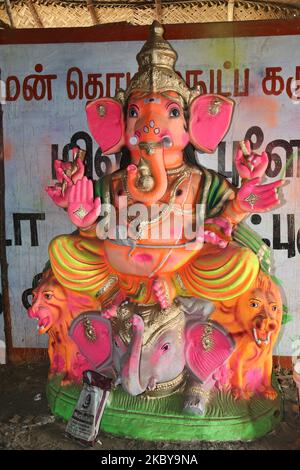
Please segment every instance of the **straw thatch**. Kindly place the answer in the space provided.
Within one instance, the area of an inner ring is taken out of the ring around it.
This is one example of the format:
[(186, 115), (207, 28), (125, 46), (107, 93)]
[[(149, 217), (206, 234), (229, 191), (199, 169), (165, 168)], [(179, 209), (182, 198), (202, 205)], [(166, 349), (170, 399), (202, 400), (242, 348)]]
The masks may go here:
[(229, 0), (184, 0), (172, 2), (167, 0), (143, 1), (133, 0), (119, 1), (99, 0), (3, 0), (0, 4), (0, 27), (6, 25), (18, 28), (55, 27), (67, 27), (90, 26), (94, 24), (119, 22), (126, 21), (135, 25), (151, 24), (153, 20), (157, 19), (166, 24), (206, 22), (276, 19), (286, 19), (300, 16), (300, 0), (282, 0), (279, 4), (274, 0), (265, 1)]

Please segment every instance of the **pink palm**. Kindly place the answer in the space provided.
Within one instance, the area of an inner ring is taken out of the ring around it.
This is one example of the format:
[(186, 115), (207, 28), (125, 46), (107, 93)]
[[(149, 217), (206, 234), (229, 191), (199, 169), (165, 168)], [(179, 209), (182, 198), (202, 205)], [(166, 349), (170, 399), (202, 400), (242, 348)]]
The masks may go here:
[(84, 179), (78, 180), (76, 184), (72, 186), (70, 193), (69, 198), (68, 214), (71, 220), (77, 227), (81, 228), (85, 228), (93, 224), (97, 219), (100, 214), (101, 208), (101, 201), (99, 197), (93, 198), (93, 182), (85, 177), (82, 178)]

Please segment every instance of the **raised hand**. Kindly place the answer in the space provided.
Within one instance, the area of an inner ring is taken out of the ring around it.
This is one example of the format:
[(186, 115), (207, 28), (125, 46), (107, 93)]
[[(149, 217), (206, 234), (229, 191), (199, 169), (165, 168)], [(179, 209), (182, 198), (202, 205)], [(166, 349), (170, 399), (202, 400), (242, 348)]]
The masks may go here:
[[(268, 156), (266, 152), (262, 152), (262, 154), (255, 154), (251, 152), (250, 141), (245, 141), (244, 145), (245, 149), (243, 150), (240, 146), (236, 154), (235, 161), (235, 165), (238, 172), (241, 178), (249, 180), (256, 178), (260, 178), (261, 179), (264, 175), (268, 165)], [(244, 154), (247, 153), (247, 155)]]
[(252, 213), (263, 212), (270, 210), (274, 208), (280, 204), (280, 200), (278, 196), (278, 190), (285, 182), (284, 180), (280, 180), (270, 183), (263, 185), (259, 185), (260, 178), (258, 177), (254, 179), (244, 183), (238, 191), (236, 198), (238, 204), (243, 211)]
[(73, 162), (66, 162), (58, 160), (55, 160), (54, 165), (55, 170), (57, 179), (59, 183), (62, 183), (64, 179), (64, 175), (70, 178), (74, 185), (78, 180), (83, 178), (84, 174), (84, 164), (81, 158), (77, 158), (79, 150), (77, 146), (72, 149)]
[(100, 214), (101, 208), (101, 201), (99, 197), (93, 198), (93, 182), (85, 177), (83, 179), (79, 179), (76, 184), (72, 186), (69, 197), (68, 214), (71, 220), (77, 227), (82, 228), (86, 228), (93, 224), (97, 219)]
[[(44, 189), (51, 198), (56, 205), (63, 208), (67, 208), (68, 206), (70, 191), (73, 184), (71, 180), (66, 174), (66, 173), (58, 171), (57, 175), (59, 174), (61, 178), (61, 182), (58, 183), (53, 186), (48, 186)], [(63, 182), (65, 182), (63, 187), (62, 181)]]
[(45, 190), (51, 198), (56, 205), (63, 208), (68, 208), (69, 196), (71, 188), (77, 181), (83, 178), (84, 174), (84, 166), (83, 161), (79, 158), (75, 158), (79, 150), (76, 146), (72, 149), (73, 155), (73, 162), (66, 162), (58, 160), (55, 160), (54, 165), (56, 176), (58, 183), (53, 186), (49, 186), (45, 188)]
[(54, 163), (54, 167), (56, 175), (56, 178), (60, 184), (61, 183), (63, 182), (63, 175), (71, 170), (71, 167), (72, 163), (70, 162), (66, 162), (59, 160), (55, 160)]

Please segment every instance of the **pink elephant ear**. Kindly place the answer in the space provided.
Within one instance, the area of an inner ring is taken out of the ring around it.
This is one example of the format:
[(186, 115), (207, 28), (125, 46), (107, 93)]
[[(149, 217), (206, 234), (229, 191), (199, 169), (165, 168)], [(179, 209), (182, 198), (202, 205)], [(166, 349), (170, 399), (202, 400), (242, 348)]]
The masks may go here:
[(219, 324), (213, 321), (203, 322), (192, 321), (187, 324), (185, 333), (186, 337), (185, 346), (185, 354), (187, 366), (196, 378), (203, 383), (210, 377), (212, 373), (220, 367), (230, 355), (234, 349), (235, 343), (231, 335)]
[(75, 343), (81, 353), (91, 364), (96, 371), (100, 371), (109, 367), (112, 363), (112, 333), (110, 321), (100, 316), (99, 312), (88, 311), (81, 314), (71, 323), (69, 330), (69, 335)]
[(208, 153), (214, 152), (217, 146), (227, 132), (230, 125), (234, 104), (232, 100), (219, 95), (208, 94), (200, 96), (194, 99), (190, 107), (190, 114), (189, 127), (190, 139), (192, 143), (196, 148)]
[(86, 109), (88, 124), (92, 135), (99, 145), (103, 153), (113, 153), (119, 151), (124, 144), (124, 127), (125, 129), (122, 105), (117, 101), (111, 98), (101, 98), (87, 104)]

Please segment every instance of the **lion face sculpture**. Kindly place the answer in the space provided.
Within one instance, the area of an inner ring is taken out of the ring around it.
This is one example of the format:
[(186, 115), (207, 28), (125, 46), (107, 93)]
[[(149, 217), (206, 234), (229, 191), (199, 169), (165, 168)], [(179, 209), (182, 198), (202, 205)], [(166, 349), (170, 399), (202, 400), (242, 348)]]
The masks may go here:
[(56, 280), (51, 270), (47, 270), (44, 274), (40, 283), (32, 292), (32, 305), (28, 310), (29, 317), (37, 319), (38, 323), (38, 332), (42, 334), (46, 333), (55, 324), (59, 322), (63, 312), (62, 308), (66, 302), (67, 298), (63, 288)]
[(272, 367), (272, 351), (279, 333), (282, 319), (282, 303), (279, 289), (267, 275), (260, 273), (251, 289), (237, 299), (217, 304), (216, 309), (212, 316), (213, 319), (221, 323), (233, 336), (236, 342), (236, 347), (227, 363), (227, 367), (229, 384), (236, 398), (249, 398), (255, 393), (259, 393), (270, 399), (276, 398), (277, 394), (271, 385)]
[(91, 310), (98, 310), (99, 306), (99, 302), (87, 294), (75, 293), (62, 287), (55, 278), (51, 269), (44, 273), (40, 282), (33, 292), (32, 306), (28, 310), (29, 317), (38, 320), (38, 330), (40, 334), (49, 333), (49, 342), (48, 351), (50, 362), (50, 376), (54, 374), (65, 374), (62, 383), (64, 386), (73, 381), (80, 382), (82, 378), (83, 371), (91, 368), (91, 364), (82, 356), (73, 340), (69, 337), (68, 333), (69, 327), (73, 319), (83, 312)]
[(260, 274), (253, 288), (240, 297), (236, 305), (235, 314), (235, 319), (240, 325), (243, 331), (247, 332), (253, 339), (258, 347), (262, 349), (271, 349), (277, 339), (281, 324), (282, 316), (282, 303), (279, 290), (275, 284), (267, 276)]

